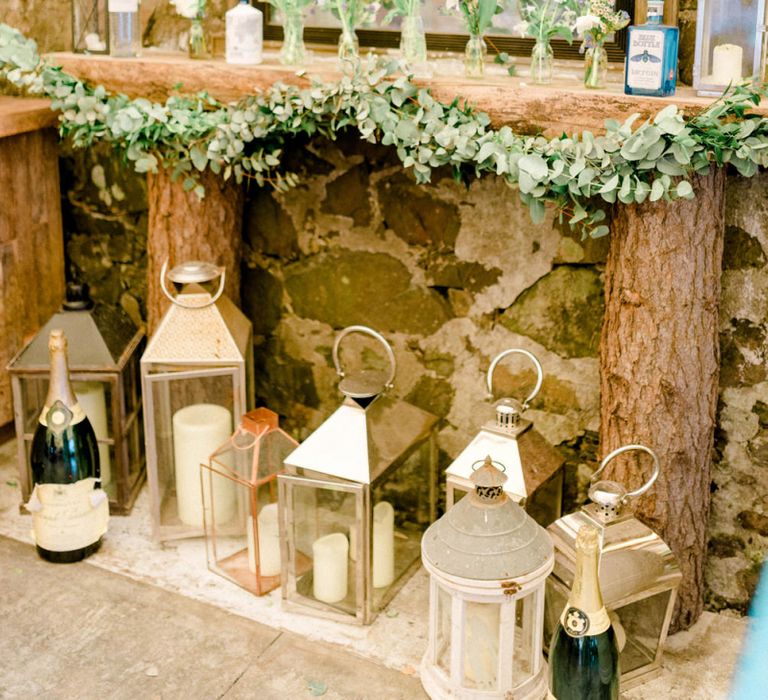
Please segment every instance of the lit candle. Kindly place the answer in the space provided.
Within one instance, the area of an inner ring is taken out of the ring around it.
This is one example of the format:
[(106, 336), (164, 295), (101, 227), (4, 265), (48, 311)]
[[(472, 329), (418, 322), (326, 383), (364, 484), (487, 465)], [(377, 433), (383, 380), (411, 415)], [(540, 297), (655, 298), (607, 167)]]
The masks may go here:
[(712, 67), (713, 65), (712, 82), (718, 85), (727, 85), (731, 83), (735, 84), (741, 82), (742, 78), (742, 72), (743, 50), (741, 46), (730, 44), (724, 44), (714, 47)]
[(494, 689), (497, 684), (497, 674), (499, 658), (499, 642), (500, 608), (498, 604), (467, 602), (466, 614), (465, 618), (467, 630), (465, 648), (465, 675), (468, 680), (473, 681), (478, 689)]
[[(96, 381), (75, 382), (73, 386), (79, 403), (89, 420), (94, 430), (97, 440), (107, 439), (109, 437), (104, 384)], [(107, 486), (111, 480), (111, 464), (109, 450), (109, 446), (105, 444), (98, 444), (100, 468), (100, 475), (102, 488)]]
[(313, 594), (316, 599), (328, 603), (336, 603), (344, 599), (347, 595), (348, 557), (349, 542), (345, 534), (336, 532), (319, 538), (313, 544)]
[[(208, 461), (211, 454), (229, 438), (232, 428), (232, 414), (224, 407), (212, 404), (195, 404), (180, 409), (173, 416), (173, 434), (175, 477), (178, 515), (182, 522), (190, 526), (203, 527), (203, 508), (200, 472), (200, 464)], [(235, 481), (213, 474), (213, 492), (211, 500), (216, 524), (227, 523), (234, 515), (236, 502)], [(210, 484), (205, 478), (206, 490)]]
[(274, 576), (280, 574), (281, 564), (281, 559), (278, 523), (278, 503), (271, 503), (260, 510), (258, 517), (258, 533), (260, 576)]
[(373, 508), (373, 587), (378, 588), (389, 586), (394, 579), (394, 508), (389, 502), (381, 501)]

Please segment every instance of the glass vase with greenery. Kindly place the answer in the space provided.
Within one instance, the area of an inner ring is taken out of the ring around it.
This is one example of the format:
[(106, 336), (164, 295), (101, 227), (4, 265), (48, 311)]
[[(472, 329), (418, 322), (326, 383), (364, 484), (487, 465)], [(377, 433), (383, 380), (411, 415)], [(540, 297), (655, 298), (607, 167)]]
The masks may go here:
[(622, 29), (629, 24), (630, 18), (625, 10), (616, 10), (611, 0), (590, 0), (586, 9), (586, 14), (576, 19), (576, 31), (583, 39), (581, 50), (585, 55), (585, 69), (584, 84), (587, 88), (594, 89), (604, 88), (606, 83), (608, 59), (604, 44), (609, 35)]
[(502, 11), (503, 7), (499, 0), (446, 0), (446, 10), (463, 18), (470, 36), (469, 40), (466, 46), (464, 64), (466, 77), (479, 78), (483, 76), (487, 48), (483, 35), (492, 25), (494, 16)]

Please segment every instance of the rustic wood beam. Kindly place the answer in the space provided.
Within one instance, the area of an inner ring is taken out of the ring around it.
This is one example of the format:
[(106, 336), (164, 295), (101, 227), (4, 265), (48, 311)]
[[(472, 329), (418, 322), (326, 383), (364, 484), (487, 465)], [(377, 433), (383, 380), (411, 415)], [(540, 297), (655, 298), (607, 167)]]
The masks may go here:
[[(724, 233), (725, 171), (721, 169), (695, 179), (696, 198), (669, 204), (659, 202), (616, 207), (605, 275), (606, 310), (601, 340), (601, 451), (604, 455), (623, 444), (640, 442), (656, 450), (663, 464), (657, 485), (637, 502), (636, 513), (665, 539), (679, 560), (683, 576), (671, 629), (684, 629), (696, 622), (703, 608), (703, 577), (710, 492), (710, 474), (718, 392), (719, 364), (718, 314)], [(634, 489), (649, 475), (647, 460), (631, 453), (610, 463), (610, 477)]]
[(240, 305), (240, 266), (242, 245), (243, 189), (232, 180), (226, 182), (219, 176), (207, 171), (201, 175), (200, 181), (205, 188), (205, 197), (201, 200), (192, 192), (183, 191), (181, 178), (174, 183), (168, 171), (160, 169), (158, 173), (148, 175), (148, 278), (147, 311), (149, 333), (153, 332), (169, 303), (160, 286), (160, 273), (163, 263), (167, 260), (171, 266), (190, 260), (210, 261), (224, 267), (227, 273), (225, 292), (236, 304)]

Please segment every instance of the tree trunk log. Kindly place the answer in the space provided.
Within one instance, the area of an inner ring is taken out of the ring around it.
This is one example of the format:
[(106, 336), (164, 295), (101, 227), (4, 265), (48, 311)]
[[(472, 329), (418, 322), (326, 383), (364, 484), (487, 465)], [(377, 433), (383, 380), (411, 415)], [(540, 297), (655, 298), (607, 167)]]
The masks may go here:
[(149, 333), (154, 331), (169, 303), (160, 286), (160, 274), (163, 263), (168, 259), (170, 267), (189, 260), (201, 260), (215, 263), (226, 269), (225, 292), (236, 304), (240, 305), (240, 267), (242, 243), (243, 197), (242, 187), (231, 180), (225, 182), (221, 177), (207, 171), (199, 178), (205, 189), (205, 197), (201, 200), (192, 192), (184, 192), (181, 179), (172, 183), (170, 172), (162, 169), (157, 173), (148, 175), (148, 279), (147, 308)]
[[(669, 204), (657, 203), (616, 207), (605, 276), (606, 310), (601, 339), (601, 449), (603, 455), (624, 444), (640, 442), (656, 450), (663, 466), (657, 484), (634, 505), (636, 514), (663, 537), (677, 557), (683, 574), (671, 630), (686, 629), (698, 619), (703, 609), (703, 575), (710, 494), (710, 470), (718, 392), (719, 364), (718, 318), (724, 233), (725, 170), (721, 168), (695, 180), (696, 199)], [(611, 462), (610, 477), (636, 489), (649, 474), (648, 460), (636, 452)]]

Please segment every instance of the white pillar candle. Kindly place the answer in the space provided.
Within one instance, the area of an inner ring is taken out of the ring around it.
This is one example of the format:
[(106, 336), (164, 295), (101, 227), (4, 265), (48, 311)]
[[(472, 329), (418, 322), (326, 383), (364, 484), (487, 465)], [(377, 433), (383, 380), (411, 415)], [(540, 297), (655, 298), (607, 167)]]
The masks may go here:
[[(74, 382), (73, 386), (79, 403), (92, 425), (97, 440), (109, 438), (106, 402), (104, 384), (96, 381)], [(98, 444), (102, 488), (108, 485), (111, 480), (111, 464), (109, 450), (109, 446), (104, 444)]]
[(345, 534), (336, 532), (319, 538), (313, 544), (313, 594), (316, 599), (328, 603), (336, 603), (346, 598), (348, 585), (348, 555), (349, 543)]
[[(223, 407), (213, 404), (194, 404), (178, 410), (173, 416), (173, 434), (175, 479), (178, 516), (184, 524), (197, 527), (203, 527), (203, 507), (200, 472), (200, 463), (207, 463), (211, 454), (230, 437), (232, 429), (232, 419), (230, 411)], [(223, 524), (232, 519), (236, 508), (236, 485), (234, 481), (212, 473), (213, 495), (208, 500), (212, 502), (216, 524)], [(207, 473), (204, 478), (206, 491), (210, 486)]]
[(281, 569), (281, 562), (280, 543), (278, 523), (278, 503), (272, 503), (261, 508), (258, 517), (258, 539), (260, 572), (260, 576), (274, 576), (279, 574)]
[(465, 621), (466, 627), (465, 660), (464, 669), (467, 680), (473, 681), (478, 689), (496, 689), (499, 658), (500, 611), (499, 604), (492, 604), (467, 602)]
[(394, 508), (389, 502), (381, 501), (373, 508), (373, 587), (378, 588), (389, 586), (394, 579)]
[(742, 72), (743, 50), (741, 46), (730, 44), (723, 44), (714, 47), (712, 66), (712, 82), (718, 85), (727, 85), (731, 83), (735, 84), (741, 82), (742, 78)]

